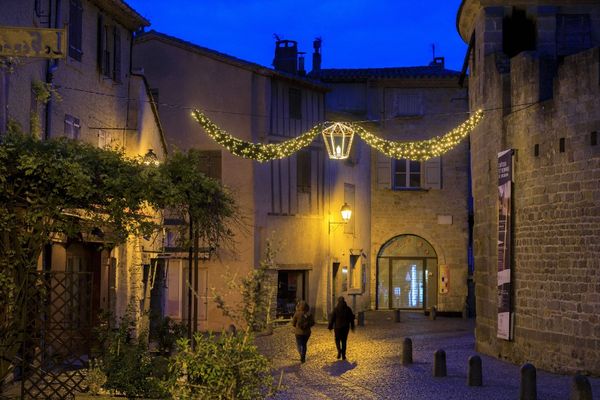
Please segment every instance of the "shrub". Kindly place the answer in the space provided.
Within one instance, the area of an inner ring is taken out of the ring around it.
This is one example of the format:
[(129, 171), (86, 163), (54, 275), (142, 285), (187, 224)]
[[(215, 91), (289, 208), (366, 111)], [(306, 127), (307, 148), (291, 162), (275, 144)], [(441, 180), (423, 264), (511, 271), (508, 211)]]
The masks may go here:
[(247, 332), (241, 332), (236, 334), (204, 335), (197, 333), (194, 338), (196, 342), (195, 350), (190, 347), (188, 339), (179, 339), (178, 344), (178, 353), (171, 358), (169, 390), (174, 399), (226, 399), (247, 400), (264, 399), (271, 393), (273, 381), (269, 362), (266, 357), (260, 354), (253, 342), (252, 336)]

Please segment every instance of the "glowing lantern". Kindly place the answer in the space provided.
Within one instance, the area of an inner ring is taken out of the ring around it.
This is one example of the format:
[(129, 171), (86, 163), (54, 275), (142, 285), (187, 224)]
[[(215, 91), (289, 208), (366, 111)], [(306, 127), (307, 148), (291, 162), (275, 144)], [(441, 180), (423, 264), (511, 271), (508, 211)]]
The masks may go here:
[(322, 134), (330, 159), (344, 159), (348, 158), (350, 151), (354, 135), (354, 130), (351, 125), (344, 123), (336, 122), (332, 122), (322, 130)]
[(345, 202), (341, 209), (341, 212), (342, 218), (344, 222), (348, 222), (350, 220), (352, 213), (350, 206), (346, 203)]

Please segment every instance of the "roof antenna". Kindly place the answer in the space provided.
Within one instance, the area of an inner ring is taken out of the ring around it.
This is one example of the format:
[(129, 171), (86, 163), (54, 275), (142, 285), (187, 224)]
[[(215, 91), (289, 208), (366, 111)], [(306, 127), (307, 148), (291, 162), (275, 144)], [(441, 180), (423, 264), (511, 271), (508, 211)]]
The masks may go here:
[(432, 50), (433, 60), (435, 60), (435, 44), (433, 43), (431, 44)]

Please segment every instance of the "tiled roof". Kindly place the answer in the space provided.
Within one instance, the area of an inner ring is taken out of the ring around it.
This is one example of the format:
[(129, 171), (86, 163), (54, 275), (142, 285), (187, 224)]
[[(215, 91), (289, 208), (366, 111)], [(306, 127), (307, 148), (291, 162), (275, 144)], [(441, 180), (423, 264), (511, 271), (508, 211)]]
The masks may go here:
[(311, 76), (326, 81), (358, 81), (376, 79), (391, 79), (414, 78), (457, 78), (461, 75), (460, 71), (449, 70), (444, 68), (440, 65), (434, 65), (430, 66), (406, 67), (374, 68), (322, 69), (317, 73), (311, 71)]
[(160, 40), (166, 43), (174, 44), (186, 49), (241, 68), (253, 71), (261, 75), (278, 78), (294, 82), (321, 91), (329, 91), (326, 86), (311, 76), (302, 76), (288, 73), (269, 68), (265, 66), (238, 58), (212, 49), (201, 46), (185, 40), (153, 30), (136, 35), (135, 42), (141, 43), (147, 40), (156, 39)]

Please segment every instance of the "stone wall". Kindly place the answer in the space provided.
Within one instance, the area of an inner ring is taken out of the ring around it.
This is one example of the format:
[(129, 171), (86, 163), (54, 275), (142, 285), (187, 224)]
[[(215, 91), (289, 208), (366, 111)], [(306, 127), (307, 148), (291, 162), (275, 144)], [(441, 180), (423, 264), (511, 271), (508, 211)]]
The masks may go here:
[[(454, 312), (461, 312), (465, 304), (467, 293), (468, 266), (467, 261), (468, 232), (468, 143), (466, 140), (441, 157), (442, 184), (440, 189), (417, 190), (394, 190), (378, 187), (377, 180), (377, 162), (383, 158), (373, 150), (371, 168), (373, 175), (371, 187), (371, 258), (373, 267), (370, 274), (371, 290), (371, 304), (374, 309), (377, 292), (377, 256), (382, 246), (395, 236), (409, 234), (420, 236), (431, 244), (437, 254), (437, 264), (449, 266), (449, 293), (440, 293), (437, 285), (438, 275), (438, 268), (433, 269), (429, 278), (435, 280), (429, 284), (437, 293), (433, 304), (428, 302), (427, 307), (436, 306), (439, 311)], [(425, 114), (424, 118), (388, 121), (385, 130), (397, 140), (408, 138), (421, 140), (446, 133), (467, 118), (466, 92), (454, 82), (455, 87), (422, 88), (418, 89), (424, 99)], [(452, 224), (440, 224), (437, 216), (452, 216)]]
[[(519, 363), (532, 362), (541, 369), (565, 372), (580, 371), (600, 375), (600, 244), (600, 145), (592, 145), (594, 132), (600, 131), (600, 50), (595, 48), (557, 60), (555, 70), (548, 75), (547, 55), (550, 47), (542, 40), (542, 51), (524, 52), (509, 60), (502, 53), (502, 7), (482, 10), (475, 23), (476, 38), (475, 63), (470, 81), (471, 107), (489, 109), (483, 122), (471, 136), (473, 188), (475, 213), (474, 244), (477, 309), (476, 337), (477, 350)], [(512, 305), (514, 313), (514, 341), (497, 339), (497, 152), (511, 148), (516, 150), (513, 201)], [(541, 24), (537, 29), (546, 29), (548, 24)], [(540, 38), (549, 36), (541, 31)]]

